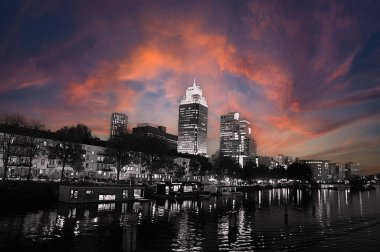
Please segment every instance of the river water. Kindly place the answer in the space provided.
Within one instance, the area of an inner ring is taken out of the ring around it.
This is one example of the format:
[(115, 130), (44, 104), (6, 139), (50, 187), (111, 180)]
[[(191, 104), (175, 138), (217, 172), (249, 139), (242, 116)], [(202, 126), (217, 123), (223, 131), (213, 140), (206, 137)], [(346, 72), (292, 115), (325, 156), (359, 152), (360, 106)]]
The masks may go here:
[[(373, 190), (356, 192), (345, 190), (330, 190), (324, 189), (312, 191), (305, 190), (275, 189), (250, 192), (240, 196), (223, 196), (200, 201), (184, 200), (177, 201), (161, 200), (154, 200), (143, 202), (99, 204), (73, 204), (59, 203), (46, 207), (32, 210), (27, 206), (2, 206), (0, 214), (0, 251), (123, 251), (123, 226), (131, 225), (136, 227), (136, 251), (246, 251), (269, 250), (293, 251), (297, 250), (320, 251), (342, 250), (347, 251), (380, 251), (380, 187)], [(236, 215), (236, 228), (231, 227), (230, 221), (232, 210)]]

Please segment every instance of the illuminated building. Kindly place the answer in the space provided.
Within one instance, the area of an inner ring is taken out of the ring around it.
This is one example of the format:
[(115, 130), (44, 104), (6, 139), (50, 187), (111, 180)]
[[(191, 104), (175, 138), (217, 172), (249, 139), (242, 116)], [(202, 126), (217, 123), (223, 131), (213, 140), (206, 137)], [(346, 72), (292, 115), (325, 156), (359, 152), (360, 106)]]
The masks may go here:
[(178, 142), (177, 151), (181, 153), (187, 153), (197, 155), (197, 154), (206, 155), (207, 153), (207, 139), (208, 107), (206, 98), (202, 95), (202, 89), (196, 84), (194, 79), (194, 83), (192, 87), (188, 87), (186, 91), (186, 95), (181, 98), (179, 109), (178, 132)]
[(127, 125), (128, 119), (127, 115), (120, 113), (112, 113), (111, 119), (110, 138), (111, 139), (112, 139), (123, 134), (127, 133)]
[(312, 179), (317, 182), (327, 182), (329, 173), (329, 161), (323, 160), (305, 160), (303, 161), (306, 165), (307, 163), (311, 169), (312, 173)]
[(138, 134), (157, 138), (161, 139), (168, 143), (168, 147), (171, 149), (177, 149), (177, 144), (178, 138), (176, 135), (170, 134), (166, 132), (166, 127), (162, 126), (157, 126), (152, 124), (146, 123), (142, 123), (137, 125), (138, 126), (132, 129), (132, 134)]
[(275, 159), (275, 164), (273, 168), (279, 165), (280, 166), (284, 167), (286, 170), (288, 166), (293, 163), (293, 158), (289, 156), (285, 156), (284, 154), (278, 154), (276, 158)]
[(256, 144), (254, 139), (252, 136), (252, 132), (251, 123), (246, 120), (242, 120), (239, 113), (235, 112), (232, 112), (221, 116), (220, 127), (220, 151), (223, 156), (229, 156), (233, 158), (242, 166), (248, 161), (248, 159), (256, 157)]

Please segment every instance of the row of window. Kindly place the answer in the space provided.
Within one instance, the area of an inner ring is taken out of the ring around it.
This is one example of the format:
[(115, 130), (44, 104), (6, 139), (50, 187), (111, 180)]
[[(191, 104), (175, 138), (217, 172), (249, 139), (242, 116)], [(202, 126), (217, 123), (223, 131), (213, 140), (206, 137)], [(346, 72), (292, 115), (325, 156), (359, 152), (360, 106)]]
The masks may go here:
[[(49, 159), (47, 160), (48, 164), (49, 165), (53, 165), (58, 164), (56, 165), (60, 165), (63, 163), (59, 160)], [(41, 159), (41, 165), (45, 165), (45, 161), (46, 161), (45, 159)]]
[[(112, 194), (101, 194), (98, 199), (101, 201), (111, 200), (115, 200), (116, 199), (116, 195)], [(134, 198), (139, 198), (143, 197), (143, 193), (141, 189), (133, 189)], [(79, 190), (70, 190), (70, 198), (73, 199), (78, 199)], [(128, 199), (128, 190), (123, 190), (123, 199)], [(94, 193), (93, 190), (86, 190), (86, 195), (90, 195)]]

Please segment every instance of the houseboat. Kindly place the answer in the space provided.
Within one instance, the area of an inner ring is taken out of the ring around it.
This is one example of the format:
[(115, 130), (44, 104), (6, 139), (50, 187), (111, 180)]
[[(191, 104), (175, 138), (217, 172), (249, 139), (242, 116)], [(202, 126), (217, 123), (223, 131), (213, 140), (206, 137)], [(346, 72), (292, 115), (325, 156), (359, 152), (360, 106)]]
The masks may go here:
[(155, 196), (158, 197), (179, 198), (194, 198), (198, 197), (199, 193), (201, 190), (201, 183), (197, 182), (160, 182), (156, 184), (155, 192)]
[(208, 184), (203, 184), (202, 190), (201, 191), (199, 195), (199, 198), (202, 199), (210, 199), (211, 197), (212, 196), (217, 195), (217, 188), (215, 184), (211, 184), (207, 183)]
[(320, 188), (322, 189), (337, 190), (349, 190), (350, 188), (350, 186), (349, 185), (341, 184), (320, 184)]
[(218, 185), (217, 188), (218, 195), (224, 196), (235, 195), (242, 195), (243, 193), (239, 191), (237, 191), (237, 186), (225, 185)]
[(101, 202), (105, 202), (128, 201), (145, 200), (144, 195), (144, 187), (138, 186), (90, 186), (68, 185), (60, 185), (59, 190), (58, 197), (59, 201), (69, 203), (82, 203)]

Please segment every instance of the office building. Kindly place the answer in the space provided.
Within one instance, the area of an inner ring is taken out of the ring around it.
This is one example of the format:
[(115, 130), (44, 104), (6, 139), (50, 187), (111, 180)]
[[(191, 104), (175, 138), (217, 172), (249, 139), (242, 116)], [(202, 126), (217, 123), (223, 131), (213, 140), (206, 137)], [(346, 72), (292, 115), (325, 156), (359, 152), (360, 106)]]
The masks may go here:
[(177, 151), (181, 153), (187, 153), (195, 155), (199, 154), (203, 155), (207, 155), (207, 136), (208, 114), (208, 107), (206, 98), (203, 96), (202, 89), (196, 85), (195, 80), (194, 81), (193, 86), (187, 88), (186, 95), (181, 98), (179, 108), (178, 131), (178, 142)]
[(132, 134), (138, 134), (153, 137), (164, 140), (164, 141), (168, 143), (168, 148), (176, 150), (177, 148), (178, 136), (171, 134), (170, 134), (166, 132), (166, 127), (162, 126), (157, 126), (153, 124), (147, 123), (143, 123), (136, 125), (138, 126), (132, 129)]
[(236, 112), (232, 112), (221, 116), (220, 127), (220, 149), (221, 155), (225, 156), (229, 156), (233, 158), (242, 166), (251, 158), (253, 161), (256, 156), (256, 144), (252, 136), (252, 132), (251, 123), (246, 120), (242, 120), (239, 113)]
[(120, 113), (112, 113), (111, 118), (110, 137), (110, 139), (114, 139), (114, 138), (126, 133), (127, 133), (127, 128), (128, 116), (124, 114)]

